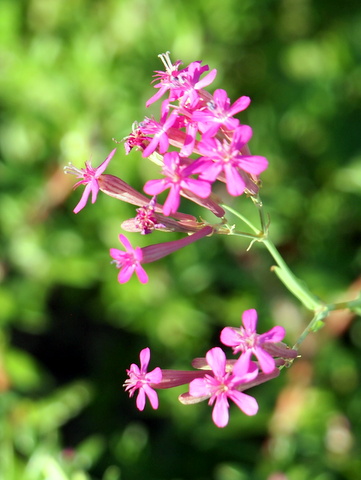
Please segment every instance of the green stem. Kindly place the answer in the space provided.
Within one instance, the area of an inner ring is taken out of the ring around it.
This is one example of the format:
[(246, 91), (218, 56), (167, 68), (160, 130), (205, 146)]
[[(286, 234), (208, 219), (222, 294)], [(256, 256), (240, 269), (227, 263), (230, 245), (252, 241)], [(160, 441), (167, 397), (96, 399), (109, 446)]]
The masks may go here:
[(277, 266), (272, 267), (272, 271), (274, 271), (280, 280), (291, 293), (308, 309), (314, 311), (314, 316), (311, 321), (296, 342), (293, 348), (297, 350), (309, 333), (314, 332), (323, 326), (325, 320), (331, 311), (342, 309), (349, 309), (357, 313), (361, 312), (361, 295), (355, 300), (327, 305), (310, 291), (304, 282), (296, 277), (286, 263), (274, 244), (268, 237), (268, 225), (265, 220), (261, 198), (257, 197), (252, 199), (259, 212), (261, 227), (261, 231), (257, 228), (244, 216), (230, 207), (222, 205), (223, 208), (233, 214), (245, 223), (255, 234), (250, 234), (239, 232), (235, 229), (231, 230), (229, 234), (234, 235), (238, 235), (253, 239), (252, 243), (256, 241), (263, 243), (275, 261)]
[(352, 311), (358, 311), (358, 310), (361, 306), (361, 293), (359, 297), (360, 298), (346, 302), (341, 302), (333, 304), (331, 304), (327, 306), (329, 311), (340, 310), (345, 309), (349, 309)]
[(299, 299), (306, 308), (315, 311), (322, 310), (325, 308), (325, 304), (313, 294), (310, 291), (303, 281), (297, 278), (290, 269), (280, 254), (271, 240), (267, 239), (261, 239), (260, 241), (264, 244), (278, 265), (271, 269), (276, 273), (278, 277), (290, 292)]
[(272, 270), (276, 273), (278, 277), (290, 292), (299, 299), (306, 308), (315, 311), (324, 309), (325, 304), (314, 295), (312, 294), (304, 283), (295, 276), (286, 263), (271, 240), (266, 238), (267, 232), (267, 227), (265, 221), (262, 203), (259, 197), (254, 202), (258, 209), (263, 230), (258, 229), (245, 217), (243, 215), (227, 205), (222, 205), (223, 208), (239, 218), (255, 232), (253, 239), (264, 244), (277, 264)]
[(327, 308), (324, 310), (316, 313), (311, 321), (299, 337), (296, 342), (292, 348), (296, 350), (298, 350), (298, 349), (301, 344), (305, 339), (309, 333), (317, 331), (317, 330), (323, 326), (325, 318), (329, 315), (329, 311)]
[(295, 344), (292, 348), (297, 350), (309, 333), (315, 332), (321, 328), (324, 324), (325, 319), (327, 318), (331, 311), (346, 309), (357, 312), (357, 310), (361, 305), (361, 296), (357, 299), (346, 302), (342, 302), (328, 305), (324, 306), (324, 309), (316, 312), (313, 318), (306, 328), (297, 340)]
[(222, 208), (223, 208), (231, 213), (240, 219), (248, 226), (258, 235), (261, 233), (259, 229), (257, 228), (245, 217), (243, 215), (232, 208), (226, 205), (222, 204)]

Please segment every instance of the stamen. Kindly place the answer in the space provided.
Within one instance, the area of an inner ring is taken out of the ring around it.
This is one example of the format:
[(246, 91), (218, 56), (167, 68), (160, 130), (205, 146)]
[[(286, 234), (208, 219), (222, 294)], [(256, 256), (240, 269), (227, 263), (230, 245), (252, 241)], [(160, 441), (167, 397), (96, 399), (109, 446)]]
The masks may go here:
[(165, 53), (159, 54), (158, 56), (161, 60), (164, 65), (166, 70), (169, 75), (172, 75), (173, 69), (174, 71), (174, 66), (171, 61), (170, 58), (170, 52), (168, 51)]
[(66, 174), (70, 174), (80, 176), (78, 175), (83, 176), (83, 174), (82, 170), (76, 167), (70, 162), (69, 163), (69, 164), (63, 168), (64, 173)]

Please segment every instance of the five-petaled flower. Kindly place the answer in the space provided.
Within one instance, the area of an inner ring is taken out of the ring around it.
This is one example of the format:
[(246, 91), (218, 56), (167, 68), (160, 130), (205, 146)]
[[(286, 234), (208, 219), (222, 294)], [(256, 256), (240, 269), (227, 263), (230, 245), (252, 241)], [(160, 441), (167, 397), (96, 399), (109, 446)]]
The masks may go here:
[(146, 397), (148, 397), (150, 403), (153, 409), (158, 409), (158, 396), (156, 391), (151, 387), (160, 383), (162, 379), (162, 371), (158, 366), (150, 372), (147, 372), (150, 356), (150, 348), (145, 348), (140, 353), (140, 368), (135, 364), (131, 364), (130, 369), (126, 370), (129, 378), (125, 380), (124, 386), (126, 391), (129, 391), (129, 395), (131, 398), (138, 389), (138, 394), (136, 404), (137, 408), (141, 411), (145, 408)]
[(234, 365), (231, 373), (226, 367), (226, 356), (221, 348), (215, 347), (208, 351), (206, 355), (206, 359), (213, 372), (213, 375), (207, 375), (203, 378), (199, 378), (192, 381), (189, 386), (189, 394), (194, 397), (209, 397), (209, 405), (214, 405), (212, 416), (214, 423), (219, 427), (224, 427), (228, 424), (229, 416), (229, 406), (228, 399), (232, 400), (246, 415), (255, 415), (258, 410), (258, 405), (256, 400), (252, 397), (238, 390), (237, 387), (251, 381), (257, 377), (258, 369), (255, 363), (250, 361), (245, 356), (241, 356)]
[(110, 254), (113, 259), (116, 265), (120, 270), (118, 275), (118, 279), (119, 283), (126, 283), (131, 277), (134, 272), (135, 272), (140, 282), (144, 284), (148, 282), (148, 276), (147, 274), (141, 265), (143, 259), (143, 255), (142, 250), (140, 247), (133, 248), (128, 239), (123, 235), (123, 234), (119, 234), (119, 239), (125, 248), (125, 252), (118, 249), (112, 248), (110, 250)]
[(119, 239), (125, 248), (126, 252), (113, 248), (110, 249), (110, 254), (119, 270), (118, 278), (119, 283), (126, 283), (135, 271), (141, 283), (148, 283), (148, 276), (141, 264), (153, 262), (160, 259), (204, 237), (213, 233), (213, 228), (210, 226), (205, 226), (191, 235), (177, 240), (150, 245), (142, 248), (138, 247), (134, 249), (127, 238), (123, 234), (119, 235)]
[(92, 194), (92, 203), (95, 203), (99, 190), (99, 185), (98, 180), (100, 176), (105, 170), (116, 151), (116, 149), (113, 149), (101, 165), (96, 168), (93, 168), (90, 161), (86, 161), (84, 169), (79, 169), (70, 164), (64, 168), (65, 173), (73, 174), (82, 179), (76, 183), (73, 188), (75, 188), (82, 184), (86, 185), (85, 189), (79, 202), (73, 211), (77, 213), (84, 208), (86, 204), (90, 194)]
[(232, 106), (226, 92), (224, 89), (217, 89), (213, 95), (213, 99), (207, 103), (207, 107), (201, 110), (197, 110), (193, 113), (192, 120), (198, 123), (200, 128), (204, 133), (205, 136), (214, 136), (222, 125), (228, 131), (232, 131), (236, 129), (240, 123), (238, 119), (233, 118), (234, 115), (246, 109), (250, 103), (250, 98), (246, 96), (240, 97)]
[(268, 343), (276, 343), (282, 341), (286, 333), (284, 328), (280, 326), (276, 326), (267, 332), (258, 335), (256, 331), (257, 319), (257, 313), (255, 309), (245, 310), (242, 316), (242, 321), (244, 326), (239, 328), (227, 327), (222, 330), (220, 338), (223, 344), (232, 347), (234, 353), (242, 352), (249, 360), (251, 355), (255, 355), (259, 362), (260, 367), (264, 373), (269, 373), (276, 368), (275, 361), (273, 357), (266, 351), (261, 346)]
[(189, 191), (202, 198), (207, 198), (211, 193), (211, 186), (208, 181), (196, 179), (190, 177), (194, 172), (194, 164), (182, 164), (182, 160), (177, 152), (169, 152), (164, 155), (164, 164), (162, 172), (165, 176), (165, 179), (147, 181), (144, 187), (144, 191), (150, 195), (156, 195), (169, 188), (170, 192), (164, 204), (163, 213), (167, 216), (171, 214), (176, 213), (180, 203), (180, 196), (183, 190)]
[(224, 139), (222, 142), (216, 138), (203, 138), (199, 144), (198, 148), (203, 157), (197, 160), (198, 167), (194, 172), (201, 173), (200, 178), (213, 183), (222, 172), (225, 176), (228, 191), (230, 195), (237, 196), (242, 195), (246, 188), (246, 182), (243, 177), (244, 173), (257, 176), (267, 168), (268, 162), (266, 158), (262, 156), (250, 155), (244, 155), (240, 153), (243, 147), (248, 143), (252, 136), (252, 128), (246, 125), (241, 125), (235, 129), (230, 143)]

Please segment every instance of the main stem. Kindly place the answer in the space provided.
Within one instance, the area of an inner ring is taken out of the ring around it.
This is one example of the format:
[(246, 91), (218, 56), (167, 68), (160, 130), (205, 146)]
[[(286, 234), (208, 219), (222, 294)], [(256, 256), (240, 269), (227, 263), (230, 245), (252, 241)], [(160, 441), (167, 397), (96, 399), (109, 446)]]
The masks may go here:
[(309, 333), (317, 331), (324, 323), (324, 321), (331, 311), (341, 309), (349, 309), (358, 312), (361, 307), (361, 294), (358, 299), (345, 302), (328, 305), (312, 293), (303, 281), (297, 278), (288, 266), (274, 244), (268, 237), (268, 225), (266, 222), (261, 199), (258, 196), (252, 199), (259, 212), (261, 226), (261, 230), (254, 225), (250, 220), (232, 208), (225, 205), (221, 206), (236, 216), (246, 224), (254, 233), (252, 234), (246, 234), (238, 231), (232, 228), (228, 234), (248, 237), (253, 239), (252, 242), (258, 242), (263, 243), (275, 261), (277, 265), (271, 268), (288, 290), (308, 309), (314, 312), (313, 318), (297, 340), (293, 348), (298, 349), (300, 345)]
[(306, 308), (314, 311), (323, 310), (326, 305), (312, 293), (310, 291), (303, 281), (302, 281), (295, 276), (288, 266), (271, 240), (267, 238), (260, 240), (265, 246), (277, 264), (277, 267), (273, 267), (272, 270), (276, 273), (278, 277), (290, 292), (299, 299)]
[[(325, 309), (325, 303), (312, 294), (304, 282), (297, 278), (288, 266), (272, 241), (268, 237), (267, 227), (264, 216), (262, 201), (258, 198), (253, 200), (259, 212), (261, 222), (262, 230), (260, 230), (254, 226), (252, 222), (234, 209), (226, 205), (222, 205), (223, 208), (229, 211), (243, 221), (246, 225), (252, 229), (254, 233), (253, 240), (263, 243), (277, 264), (272, 269), (290, 292), (299, 299), (306, 308), (315, 312)], [(232, 235), (239, 235), (244, 236), (244, 234), (232, 230)]]

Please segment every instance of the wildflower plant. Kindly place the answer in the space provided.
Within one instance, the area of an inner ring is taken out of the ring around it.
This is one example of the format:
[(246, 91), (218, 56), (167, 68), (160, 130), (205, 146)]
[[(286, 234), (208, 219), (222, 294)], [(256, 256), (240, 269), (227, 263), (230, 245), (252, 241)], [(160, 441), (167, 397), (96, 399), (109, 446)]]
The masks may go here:
[[(90, 195), (93, 204), (99, 191), (136, 207), (134, 218), (123, 220), (122, 230), (148, 235), (155, 230), (181, 233), (181, 239), (134, 248), (124, 234), (120, 234), (119, 239), (123, 249), (111, 248), (109, 253), (117, 270), (119, 284), (130, 281), (134, 273), (142, 284), (150, 281), (143, 265), (162, 258), (196, 241), (202, 241), (205, 249), (214, 235), (246, 237), (250, 240), (250, 247), (256, 242), (262, 244), (269, 252), (276, 264), (272, 269), (282, 283), (314, 316), (292, 347), (283, 342), (287, 332), (282, 326), (275, 326), (267, 332), (257, 331), (258, 315), (253, 307), (243, 313), (241, 327), (225, 326), (220, 334), (220, 343), (233, 349), (233, 358), (228, 358), (222, 348), (216, 346), (191, 362), (193, 370), (180, 371), (163, 369), (157, 366), (148, 372), (151, 354), (148, 346), (140, 352), (140, 367), (133, 363), (128, 370), (124, 386), (131, 397), (137, 393), (136, 405), (139, 410), (144, 410), (147, 398), (153, 410), (159, 407), (157, 390), (186, 385), (188, 390), (179, 396), (181, 404), (188, 405), (207, 400), (213, 408), (213, 421), (218, 428), (228, 425), (230, 400), (245, 414), (251, 416), (258, 412), (257, 400), (244, 391), (276, 378), (284, 367), (290, 367), (298, 356), (299, 348), (306, 336), (322, 327), (331, 311), (346, 308), (358, 314), (361, 310), (361, 297), (342, 303), (328, 304), (316, 296), (291, 271), (269, 236), (269, 223), (260, 195), (260, 175), (268, 168), (269, 162), (264, 156), (251, 154), (249, 144), (253, 133), (252, 128), (236, 117), (251, 105), (249, 96), (243, 96), (232, 103), (224, 89), (218, 89), (211, 93), (209, 89), (218, 72), (196, 60), (183, 69), (181, 61), (172, 62), (168, 52), (159, 56), (164, 65), (164, 71), (155, 71), (153, 84), (157, 91), (146, 103), (146, 107), (161, 100), (159, 119), (146, 117), (143, 121), (134, 123), (132, 130), (123, 141), (127, 156), (132, 150), (139, 150), (143, 158), (147, 158), (159, 166), (159, 178), (148, 180), (144, 186), (144, 193), (139, 192), (118, 177), (103, 173), (116, 152), (114, 148), (100, 166), (94, 169), (88, 161), (83, 170), (70, 166), (65, 168), (66, 173), (74, 174), (80, 179), (74, 186), (85, 185), (84, 193), (74, 210), (75, 214), (84, 208)], [(236, 197), (243, 196), (245, 202), (251, 202), (259, 215), (259, 227), (214, 193), (214, 186), (220, 183), (225, 184), (226, 196)], [(199, 205), (199, 218), (179, 210), (181, 196)], [(157, 195), (168, 192), (164, 205), (157, 202)], [(213, 213), (214, 222), (202, 220), (206, 211)]]

